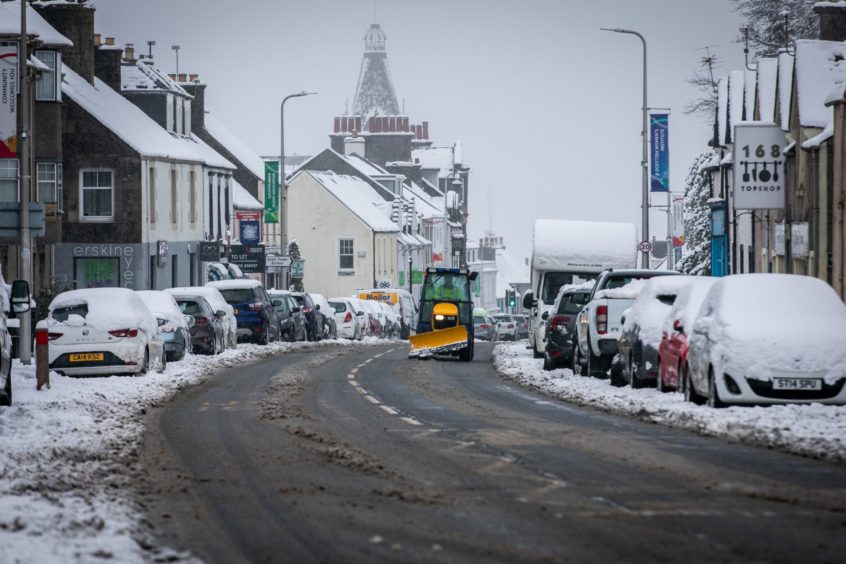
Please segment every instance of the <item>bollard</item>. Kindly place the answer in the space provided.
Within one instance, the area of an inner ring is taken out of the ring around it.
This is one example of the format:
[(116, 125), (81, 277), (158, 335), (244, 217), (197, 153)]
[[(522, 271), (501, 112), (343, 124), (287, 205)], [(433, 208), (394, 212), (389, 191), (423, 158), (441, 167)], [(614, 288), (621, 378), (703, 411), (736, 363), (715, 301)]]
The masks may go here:
[(35, 349), (36, 361), (36, 368), (37, 390), (41, 390), (43, 386), (50, 388), (49, 375), (49, 331), (45, 322), (41, 321), (36, 327), (35, 334), (36, 351)]

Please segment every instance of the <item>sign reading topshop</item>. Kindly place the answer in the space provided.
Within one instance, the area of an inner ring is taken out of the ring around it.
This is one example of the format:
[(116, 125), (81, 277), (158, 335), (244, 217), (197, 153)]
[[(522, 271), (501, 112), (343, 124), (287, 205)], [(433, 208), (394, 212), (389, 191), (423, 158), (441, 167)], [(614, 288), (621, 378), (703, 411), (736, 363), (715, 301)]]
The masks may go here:
[(263, 273), (265, 270), (265, 247), (256, 245), (242, 245), (232, 245), (230, 248), (229, 262), (236, 265), (245, 273)]
[(670, 188), (669, 175), (668, 114), (650, 114), (651, 150), (651, 192), (668, 192)]
[(279, 163), (276, 161), (265, 161), (265, 197), (264, 201), (265, 211), (265, 223), (278, 223), (279, 219)]
[(733, 192), (735, 209), (751, 210), (756, 209), (785, 209), (785, 182), (783, 149), (786, 140), (781, 128), (771, 123), (754, 122), (737, 124), (734, 129), (733, 175)]

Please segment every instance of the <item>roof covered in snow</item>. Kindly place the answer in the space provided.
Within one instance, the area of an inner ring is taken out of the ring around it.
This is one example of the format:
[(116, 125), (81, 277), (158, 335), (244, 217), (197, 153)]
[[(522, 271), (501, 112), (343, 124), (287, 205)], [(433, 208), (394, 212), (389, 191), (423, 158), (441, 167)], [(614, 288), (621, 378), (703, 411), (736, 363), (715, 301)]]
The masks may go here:
[(790, 125), (790, 113), (793, 77), (793, 65), (794, 57), (787, 53), (780, 53), (778, 59), (778, 108), (781, 120), (780, 123), (782, 130), (787, 131)]
[(757, 65), (757, 92), (760, 120), (774, 122), (775, 118), (775, 106), (776, 86), (778, 66), (778, 60), (774, 58), (759, 59)]
[(816, 40), (796, 40), (795, 66), (799, 117), (799, 125), (807, 127), (818, 127), (823, 128), (831, 121), (833, 109), (825, 106), (825, 101), (832, 89), (846, 79), (846, 44), (840, 42)]
[(749, 121), (754, 119), (754, 112), (756, 89), (756, 83), (757, 75), (755, 71), (746, 70), (744, 73), (744, 120)]
[(744, 100), (745, 75), (743, 71), (731, 71), (729, 75), (728, 122), (728, 126), (727, 139), (733, 140), (734, 126), (743, 120)]
[(188, 99), (193, 98), (180, 85), (155, 66), (153, 59), (137, 59), (132, 61), (122, 61), (121, 66), (121, 90), (132, 92), (152, 92), (157, 91), (170, 93)]
[(239, 183), (233, 178), (233, 207), (238, 210), (264, 211), (264, 205), (255, 198)]
[(206, 112), (204, 119), (205, 130), (233, 155), (248, 170), (260, 180), (264, 180), (264, 162), (261, 157), (232, 132), (210, 112)]
[(308, 174), (312, 177), (331, 193), (355, 215), (370, 227), (375, 232), (397, 232), (400, 228), (376, 205), (386, 203), (368, 183), (357, 177), (345, 175), (339, 175), (332, 172), (303, 171), (298, 174)]
[[(27, 6), (27, 35), (35, 35), (47, 46), (72, 46), (73, 44), (68, 38), (61, 34), (54, 28), (32, 7)], [(20, 0), (14, 0), (6, 2), (0, 2), (0, 35), (20, 35)]]
[(636, 265), (637, 253), (637, 232), (635, 226), (630, 223), (599, 222), (566, 220), (536, 219), (534, 225), (532, 267), (539, 270), (566, 271), (580, 270), (585, 272), (600, 271), (606, 267), (631, 268)]
[(169, 133), (148, 116), (139, 108), (100, 80), (95, 78), (95, 84), (91, 84), (77, 74), (68, 65), (63, 65), (63, 93), (116, 135), (134, 150), (144, 157), (164, 158), (202, 163), (216, 167), (234, 169), (233, 165), (200, 140), (194, 137), (176, 136)]
[(724, 76), (718, 79), (717, 104), (717, 145), (725, 145), (727, 136), (727, 123), (729, 102), (728, 100), (729, 92), (728, 88), (729, 84), (729, 78)]
[(447, 176), (451, 173), (454, 167), (454, 147), (423, 147), (412, 150), (412, 159), (424, 169), (439, 169), (439, 177), (443, 178)]

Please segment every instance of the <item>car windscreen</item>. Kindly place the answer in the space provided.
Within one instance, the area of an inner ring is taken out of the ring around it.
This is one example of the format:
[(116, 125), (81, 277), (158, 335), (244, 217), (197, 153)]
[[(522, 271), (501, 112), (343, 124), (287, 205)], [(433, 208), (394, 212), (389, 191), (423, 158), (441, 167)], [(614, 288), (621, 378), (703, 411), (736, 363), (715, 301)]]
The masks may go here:
[(649, 278), (653, 277), (648, 275), (636, 275), (634, 276), (617, 276), (609, 278), (606, 283), (603, 289), (612, 289), (624, 287), (634, 280), (650, 279)]
[(596, 280), (598, 273), (563, 272), (548, 272), (544, 274), (541, 296), (542, 301), (547, 304), (553, 304), (562, 286), (567, 285), (579, 284), (590, 281)]
[(231, 305), (235, 305), (253, 301), (255, 297), (253, 290), (250, 288), (237, 288), (233, 289), (221, 289), (220, 291), (227, 303)]
[(486, 323), (485, 318), (483, 317), (475, 316), (473, 319), (474, 324), (482, 324)]
[(77, 315), (84, 318), (88, 315), (88, 308), (87, 304), (76, 304), (58, 308), (53, 310), (51, 313), (51, 317), (55, 320), (61, 322), (67, 321), (68, 317), (71, 315)]
[(562, 296), (557, 313), (558, 314), (576, 314), (580, 312), (582, 308), (589, 300), (590, 292), (575, 292), (573, 293)]
[(470, 289), (468, 283), (468, 277), (465, 275), (446, 272), (436, 272), (427, 275), (425, 283), (424, 300), (429, 301), (447, 300), (457, 302), (470, 302)]
[(198, 315), (204, 313), (199, 303), (195, 301), (191, 300), (176, 300), (182, 314), (187, 315)]
[(499, 315), (494, 318), (499, 322), (509, 323), (514, 321), (510, 315)]
[(340, 302), (330, 302), (330, 305), (336, 313), (342, 313), (346, 311), (346, 306), (344, 303)]

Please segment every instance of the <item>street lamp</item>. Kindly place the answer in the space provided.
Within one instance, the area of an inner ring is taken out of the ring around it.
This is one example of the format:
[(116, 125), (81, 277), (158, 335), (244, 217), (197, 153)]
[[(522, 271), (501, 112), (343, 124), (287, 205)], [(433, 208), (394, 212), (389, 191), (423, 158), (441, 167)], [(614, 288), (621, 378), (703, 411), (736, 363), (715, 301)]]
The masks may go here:
[(178, 82), (179, 76), (178, 78), (179, 72), (179, 51), (181, 47), (177, 44), (178, 45), (172, 45), (172, 50), (174, 50), (176, 57), (176, 78)]
[[(642, 173), (642, 241), (649, 241), (649, 206), (648, 171), (647, 165), (648, 155), (648, 142), (647, 131), (648, 115), (647, 92), (647, 47), (645, 39), (641, 34), (636, 31), (618, 28), (601, 28), (602, 31), (608, 31), (618, 33), (628, 34), (637, 36), (641, 40), (643, 47), (643, 90), (642, 113), (642, 159), (641, 163)], [(648, 252), (642, 252), (641, 263), (642, 268), (649, 268), (649, 257)]]
[[(287, 202), (285, 165), (284, 132), (284, 111), (285, 103), (291, 98), (300, 97), (318, 94), (315, 92), (310, 92), (302, 91), (300, 92), (286, 96), (281, 103), (280, 114), (281, 114), (280, 127), (280, 159), (279, 166), (280, 192), (281, 200), (279, 217), (280, 227), (280, 255), (287, 255), (287, 213), (288, 209)], [(282, 288), (288, 288), (288, 280), (283, 279)]]
[(409, 247), (408, 268), (409, 288), (409, 292), (413, 297), (412, 275), (412, 271), (413, 259), (411, 254), (411, 250)]

